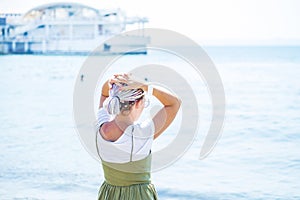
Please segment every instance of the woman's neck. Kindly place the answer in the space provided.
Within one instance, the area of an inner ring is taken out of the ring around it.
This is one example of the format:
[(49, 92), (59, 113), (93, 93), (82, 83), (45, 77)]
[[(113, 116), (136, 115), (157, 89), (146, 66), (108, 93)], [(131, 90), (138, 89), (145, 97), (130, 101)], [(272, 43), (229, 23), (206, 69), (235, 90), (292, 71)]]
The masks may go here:
[(123, 131), (129, 126), (133, 124), (134, 122), (134, 120), (130, 115), (126, 116), (118, 115), (117, 117), (116, 115), (114, 122), (115, 120), (116, 125)]

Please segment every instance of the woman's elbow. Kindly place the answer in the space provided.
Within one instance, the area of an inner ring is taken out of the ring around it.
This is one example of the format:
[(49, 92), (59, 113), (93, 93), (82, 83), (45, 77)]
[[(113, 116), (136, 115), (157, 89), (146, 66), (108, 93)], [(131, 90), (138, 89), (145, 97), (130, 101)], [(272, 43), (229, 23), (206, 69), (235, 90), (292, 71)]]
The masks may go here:
[(176, 111), (177, 113), (180, 108), (182, 103), (181, 99), (177, 98), (176, 99), (176, 100), (174, 104), (174, 108)]

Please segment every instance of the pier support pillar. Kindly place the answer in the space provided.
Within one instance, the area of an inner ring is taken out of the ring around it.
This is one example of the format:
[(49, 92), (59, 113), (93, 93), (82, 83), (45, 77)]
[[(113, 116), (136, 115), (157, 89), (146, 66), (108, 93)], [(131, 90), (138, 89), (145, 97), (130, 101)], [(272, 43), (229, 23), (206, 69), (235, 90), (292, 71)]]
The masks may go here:
[(15, 52), (16, 50), (16, 41), (12, 41), (12, 52)]
[(44, 39), (42, 42), (42, 53), (46, 53), (47, 48), (46, 45), (46, 41)]
[(3, 34), (4, 41), (8, 36), (8, 28), (10, 28), (6, 25), (4, 29), (4, 36)]
[(24, 44), (24, 51), (25, 53), (28, 52), (29, 48), (29, 45), (27, 41), (25, 41)]

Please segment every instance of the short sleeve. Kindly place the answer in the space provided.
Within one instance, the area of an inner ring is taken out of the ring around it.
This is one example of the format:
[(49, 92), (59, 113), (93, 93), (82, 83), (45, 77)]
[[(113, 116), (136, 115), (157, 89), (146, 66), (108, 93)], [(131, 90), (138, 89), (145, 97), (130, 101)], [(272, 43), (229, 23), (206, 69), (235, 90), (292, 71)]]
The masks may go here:
[(107, 111), (106, 109), (102, 108), (100, 108), (97, 113), (97, 127), (99, 128), (103, 123), (111, 121), (112, 117)]

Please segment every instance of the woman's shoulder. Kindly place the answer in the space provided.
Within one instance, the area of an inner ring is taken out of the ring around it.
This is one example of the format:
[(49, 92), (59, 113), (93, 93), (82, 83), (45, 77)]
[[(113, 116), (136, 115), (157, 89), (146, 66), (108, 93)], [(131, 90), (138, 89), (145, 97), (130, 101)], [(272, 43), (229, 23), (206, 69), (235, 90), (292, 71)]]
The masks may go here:
[(123, 134), (121, 130), (116, 127), (112, 121), (108, 121), (110, 122), (106, 122), (101, 125), (100, 130), (101, 131), (99, 131), (101, 135), (105, 140), (113, 142), (118, 140), (122, 135)]

